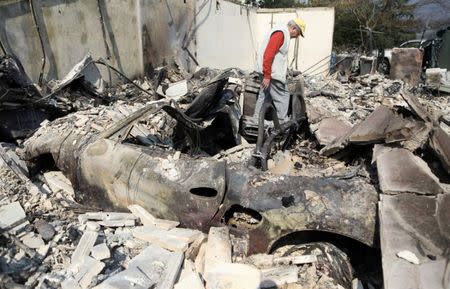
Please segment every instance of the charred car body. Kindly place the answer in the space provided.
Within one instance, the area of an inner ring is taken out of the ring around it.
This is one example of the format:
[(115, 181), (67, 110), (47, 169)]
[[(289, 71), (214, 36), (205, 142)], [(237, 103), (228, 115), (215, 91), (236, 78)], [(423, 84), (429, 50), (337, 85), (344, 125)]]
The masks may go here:
[[(223, 74), (211, 81), (185, 112), (164, 99), (148, 105), (99, 134), (79, 133), (70, 115), (43, 127), (26, 141), (24, 154), (28, 160), (51, 153), (56, 164), (80, 191), (86, 192), (83, 196), (85, 202), (93, 201), (100, 206), (125, 208), (131, 204), (140, 204), (156, 216), (179, 221), (182, 225), (206, 231), (209, 227), (224, 222), (243, 234), (248, 234), (250, 241), (250, 253), (268, 251), (276, 241), (292, 233), (304, 231), (323, 231), (349, 237), (370, 246), (374, 246), (377, 193), (373, 187), (356, 178), (344, 181), (334, 178), (313, 178), (297, 176), (276, 176), (248, 165), (252, 161), (228, 162), (220, 157), (204, 156), (203, 140), (213, 141), (216, 145), (222, 144), (221, 150), (238, 145), (239, 138), (238, 129), (239, 117), (233, 117), (238, 113), (234, 90), (224, 89), (229, 79)], [(189, 154), (180, 154), (157, 145), (145, 146), (125, 141), (136, 122), (147, 114), (153, 115), (162, 109), (178, 121), (173, 133), (173, 145)], [(222, 134), (218, 127), (228, 127), (234, 136), (235, 144), (227, 145), (219, 138), (213, 139)], [(214, 124), (228, 118), (228, 126), (221, 125), (214, 128)], [(196, 107), (200, 100), (204, 105), (198, 107), (210, 107), (200, 112)], [(202, 154), (195, 157), (191, 154), (199, 147)], [(193, 117), (210, 123), (205, 127)]]

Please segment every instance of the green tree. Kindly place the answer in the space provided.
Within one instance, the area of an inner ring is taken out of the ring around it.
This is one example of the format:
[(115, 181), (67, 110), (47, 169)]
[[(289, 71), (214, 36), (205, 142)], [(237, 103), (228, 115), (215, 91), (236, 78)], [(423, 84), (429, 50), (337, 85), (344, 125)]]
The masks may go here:
[(377, 48), (381, 49), (398, 45), (402, 42), (413, 38), (416, 25), (413, 15), (415, 6), (408, 4), (408, 0), (340, 0), (336, 1), (328, 0), (313, 0), (310, 6), (331, 6), (335, 7), (335, 20), (334, 47), (339, 48), (351, 49), (360, 48), (366, 51)]
[(266, 8), (286, 8), (299, 7), (299, 1), (297, 0), (246, 0), (246, 4), (249, 4), (257, 7)]
[[(246, 0), (246, 3), (257, 7), (266, 8), (286, 8), (310, 6), (311, 7), (320, 7), (327, 6), (335, 8), (335, 27), (333, 40), (335, 49), (340, 50), (349, 50), (359, 49), (368, 52), (373, 49), (379, 49), (397, 46), (403, 42), (414, 38), (414, 31), (416, 28), (416, 22), (413, 16), (415, 5), (410, 5), (408, 0), (310, 0), (308, 4), (302, 4), (297, 0)], [(441, 1), (439, 0), (427, 0), (430, 1)]]

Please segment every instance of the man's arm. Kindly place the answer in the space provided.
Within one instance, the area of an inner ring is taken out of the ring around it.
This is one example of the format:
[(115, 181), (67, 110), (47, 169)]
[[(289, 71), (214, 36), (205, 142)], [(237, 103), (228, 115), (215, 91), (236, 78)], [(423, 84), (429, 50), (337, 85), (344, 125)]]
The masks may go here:
[(272, 34), (270, 39), (265, 50), (263, 60), (263, 81), (262, 85), (266, 90), (269, 86), (271, 78), (272, 65), (275, 55), (283, 44), (284, 42), (284, 36), (282, 32), (281, 31), (277, 31)]

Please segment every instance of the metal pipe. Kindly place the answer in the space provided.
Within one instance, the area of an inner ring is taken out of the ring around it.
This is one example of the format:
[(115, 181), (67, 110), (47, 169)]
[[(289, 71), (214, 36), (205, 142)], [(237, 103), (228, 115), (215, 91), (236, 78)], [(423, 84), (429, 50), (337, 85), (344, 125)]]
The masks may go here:
[(304, 74), (311, 69), (323, 61), (329, 58), (330, 57), (332, 56), (330, 55), (328, 55), (312, 65), (312, 66), (309, 67), (302, 72), (302, 74)]
[[(102, 0), (97, 0), (97, 4), (99, 12), (100, 17), (100, 21), (102, 32), (104, 43), (106, 51), (106, 56), (107, 60), (110, 60), (111, 56), (111, 54), (109, 46), (107, 42), (106, 33), (104, 25), (104, 20), (100, 1)], [(112, 79), (111, 75), (111, 71), (108, 67), (108, 71), (109, 85), (111, 85)]]
[(256, 154), (260, 153), (263, 144), (264, 138), (264, 121), (266, 112), (270, 109), (272, 118), (274, 123), (274, 128), (277, 130), (281, 129), (280, 128), (280, 124), (274, 107), (272, 103), (268, 102), (264, 102), (262, 106), (259, 114), (258, 125), (258, 134), (257, 141), (255, 149)]
[(43, 79), (43, 75), (46, 64), (46, 55), (44, 46), (41, 34), (40, 27), (37, 21), (34, 7), (33, 0), (29, 0), (30, 7), (33, 20), (37, 30), (39, 39), (40, 41), (41, 49), (43, 54), (42, 61), (42, 65), (40, 73), (38, 82), (39, 86), (42, 86)]
[(105, 66), (111, 69), (126, 80), (131, 84), (143, 92), (151, 96), (153, 96), (153, 94), (144, 89), (140, 86), (135, 83), (121, 72), (119, 70), (105, 62), (101, 60), (96, 60), (98, 61), (93, 61), (93, 63), (100, 64)]
[(6, 50), (0, 38), (0, 47), (2, 51), (3, 55), (7, 55)]

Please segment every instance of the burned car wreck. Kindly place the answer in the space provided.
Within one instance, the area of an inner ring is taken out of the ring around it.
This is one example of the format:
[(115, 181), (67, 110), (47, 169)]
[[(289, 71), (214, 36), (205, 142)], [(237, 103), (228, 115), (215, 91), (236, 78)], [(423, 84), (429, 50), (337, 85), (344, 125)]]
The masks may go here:
[[(99, 133), (88, 133), (76, 127), (77, 116), (71, 115), (44, 126), (25, 142), (24, 157), (31, 160), (50, 153), (57, 167), (70, 179), (77, 189), (84, 192), (82, 202), (95, 204), (104, 209), (120, 208), (124, 209), (131, 204), (139, 204), (157, 217), (178, 221), (185, 227), (199, 229), (206, 232), (210, 227), (225, 223), (241, 234), (248, 234), (250, 242), (249, 253), (269, 252), (276, 241), (291, 234), (306, 231), (323, 231), (348, 237), (370, 246), (375, 245), (376, 235), (375, 223), (377, 193), (373, 188), (357, 178), (345, 181), (335, 178), (314, 178), (298, 176), (277, 176), (251, 166), (253, 155), (249, 146), (239, 145), (239, 110), (234, 108), (238, 100), (228, 97), (233, 91), (224, 88), (229, 79), (222, 74), (210, 82), (184, 112), (165, 99), (147, 105)], [(159, 113), (176, 120), (172, 141), (174, 147), (163, 147), (162, 142), (149, 145), (150, 139), (137, 144), (136, 140), (143, 138), (142, 134), (137, 138), (132, 136), (135, 128), (139, 129), (139, 119)], [(208, 148), (220, 146), (223, 154), (209, 155), (201, 149), (206, 142)], [(227, 161), (227, 152), (232, 155), (232, 151), (247, 153), (241, 160)], [(217, 127), (229, 129), (228, 144), (219, 137), (227, 132), (221, 131)], [(98, 116), (94, 115), (84, 115), (85, 126)], [(204, 128), (194, 118), (212, 123)], [(224, 118), (229, 124), (214, 127), (215, 122), (224, 122)], [(175, 150), (175, 146), (189, 154)], [(196, 106), (202, 107), (203, 112), (198, 110)]]
[[(132, 97), (112, 101), (106, 106), (89, 106), (51, 121), (46, 121), (16, 149), (20, 158), (27, 161), (30, 177), (45, 177), (44, 183), (50, 185), (55, 173), (47, 170), (60, 170), (71, 182), (73, 199), (66, 206), (86, 213), (78, 215), (82, 228), (68, 231), (84, 231), (72, 256), (68, 270), (78, 284), (95, 283), (106, 288), (124, 280), (121, 274), (136, 274), (132, 272), (102, 271), (104, 264), (85, 259), (80, 266), (96, 266), (100, 280), (84, 274), (76, 261), (78, 248), (105, 237), (112, 249), (118, 241), (109, 226), (119, 226), (115, 230), (149, 242), (154, 246), (147, 235), (153, 228), (140, 219), (143, 226), (135, 227), (135, 214), (144, 210), (162, 222), (170, 236), (184, 230), (208, 233), (208, 244), (217, 230), (231, 237), (233, 262), (257, 265), (260, 256), (278, 259), (288, 262), (297, 257), (315, 265), (294, 266), (292, 283), (321, 284), (322, 288), (352, 288), (356, 279), (363, 288), (395, 288), (406, 280), (396, 278), (396, 271), (419, 274), (424, 281), (433, 273), (437, 283), (446, 282), (445, 263), (448, 236), (445, 225), (448, 194), (449, 140), (445, 115), (432, 108), (447, 100), (436, 98), (425, 105), (400, 82), (388, 80), (378, 75), (360, 76), (348, 87), (335, 79), (291, 78), (289, 84), (291, 94), (290, 121), (279, 123), (271, 105), (265, 105), (258, 121), (252, 117), (259, 85), (255, 77), (234, 69), (212, 72), (205, 68), (187, 81), (174, 77), (165, 88), (160, 79), (145, 89), (126, 93)], [(174, 258), (178, 249), (186, 253), (186, 260), (202, 256), (198, 247), (192, 253), (185, 243), (171, 244), (160, 247), (170, 250)], [(119, 270), (127, 267), (117, 262), (118, 256), (105, 266)], [(205, 261), (204, 269), (196, 269), (209, 283), (209, 268)], [(66, 270), (40, 279), (50, 284), (59, 284), (51, 280)], [(10, 146), (1, 146), (3, 160), (12, 153)], [(128, 83), (109, 95), (120, 95), (123, 89), (140, 85)], [(175, 98), (169, 89), (183, 91), (185, 97)], [(94, 234), (92, 226), (103, 226), (105, 230)], [(404, 263), (416, 256), (420, 265)], [(5, 163), (15, 164), (16, 156)], [(62, 97), (56, 93), (48, 99)], [(29, 183), (28, 176), (21, 178)]]

